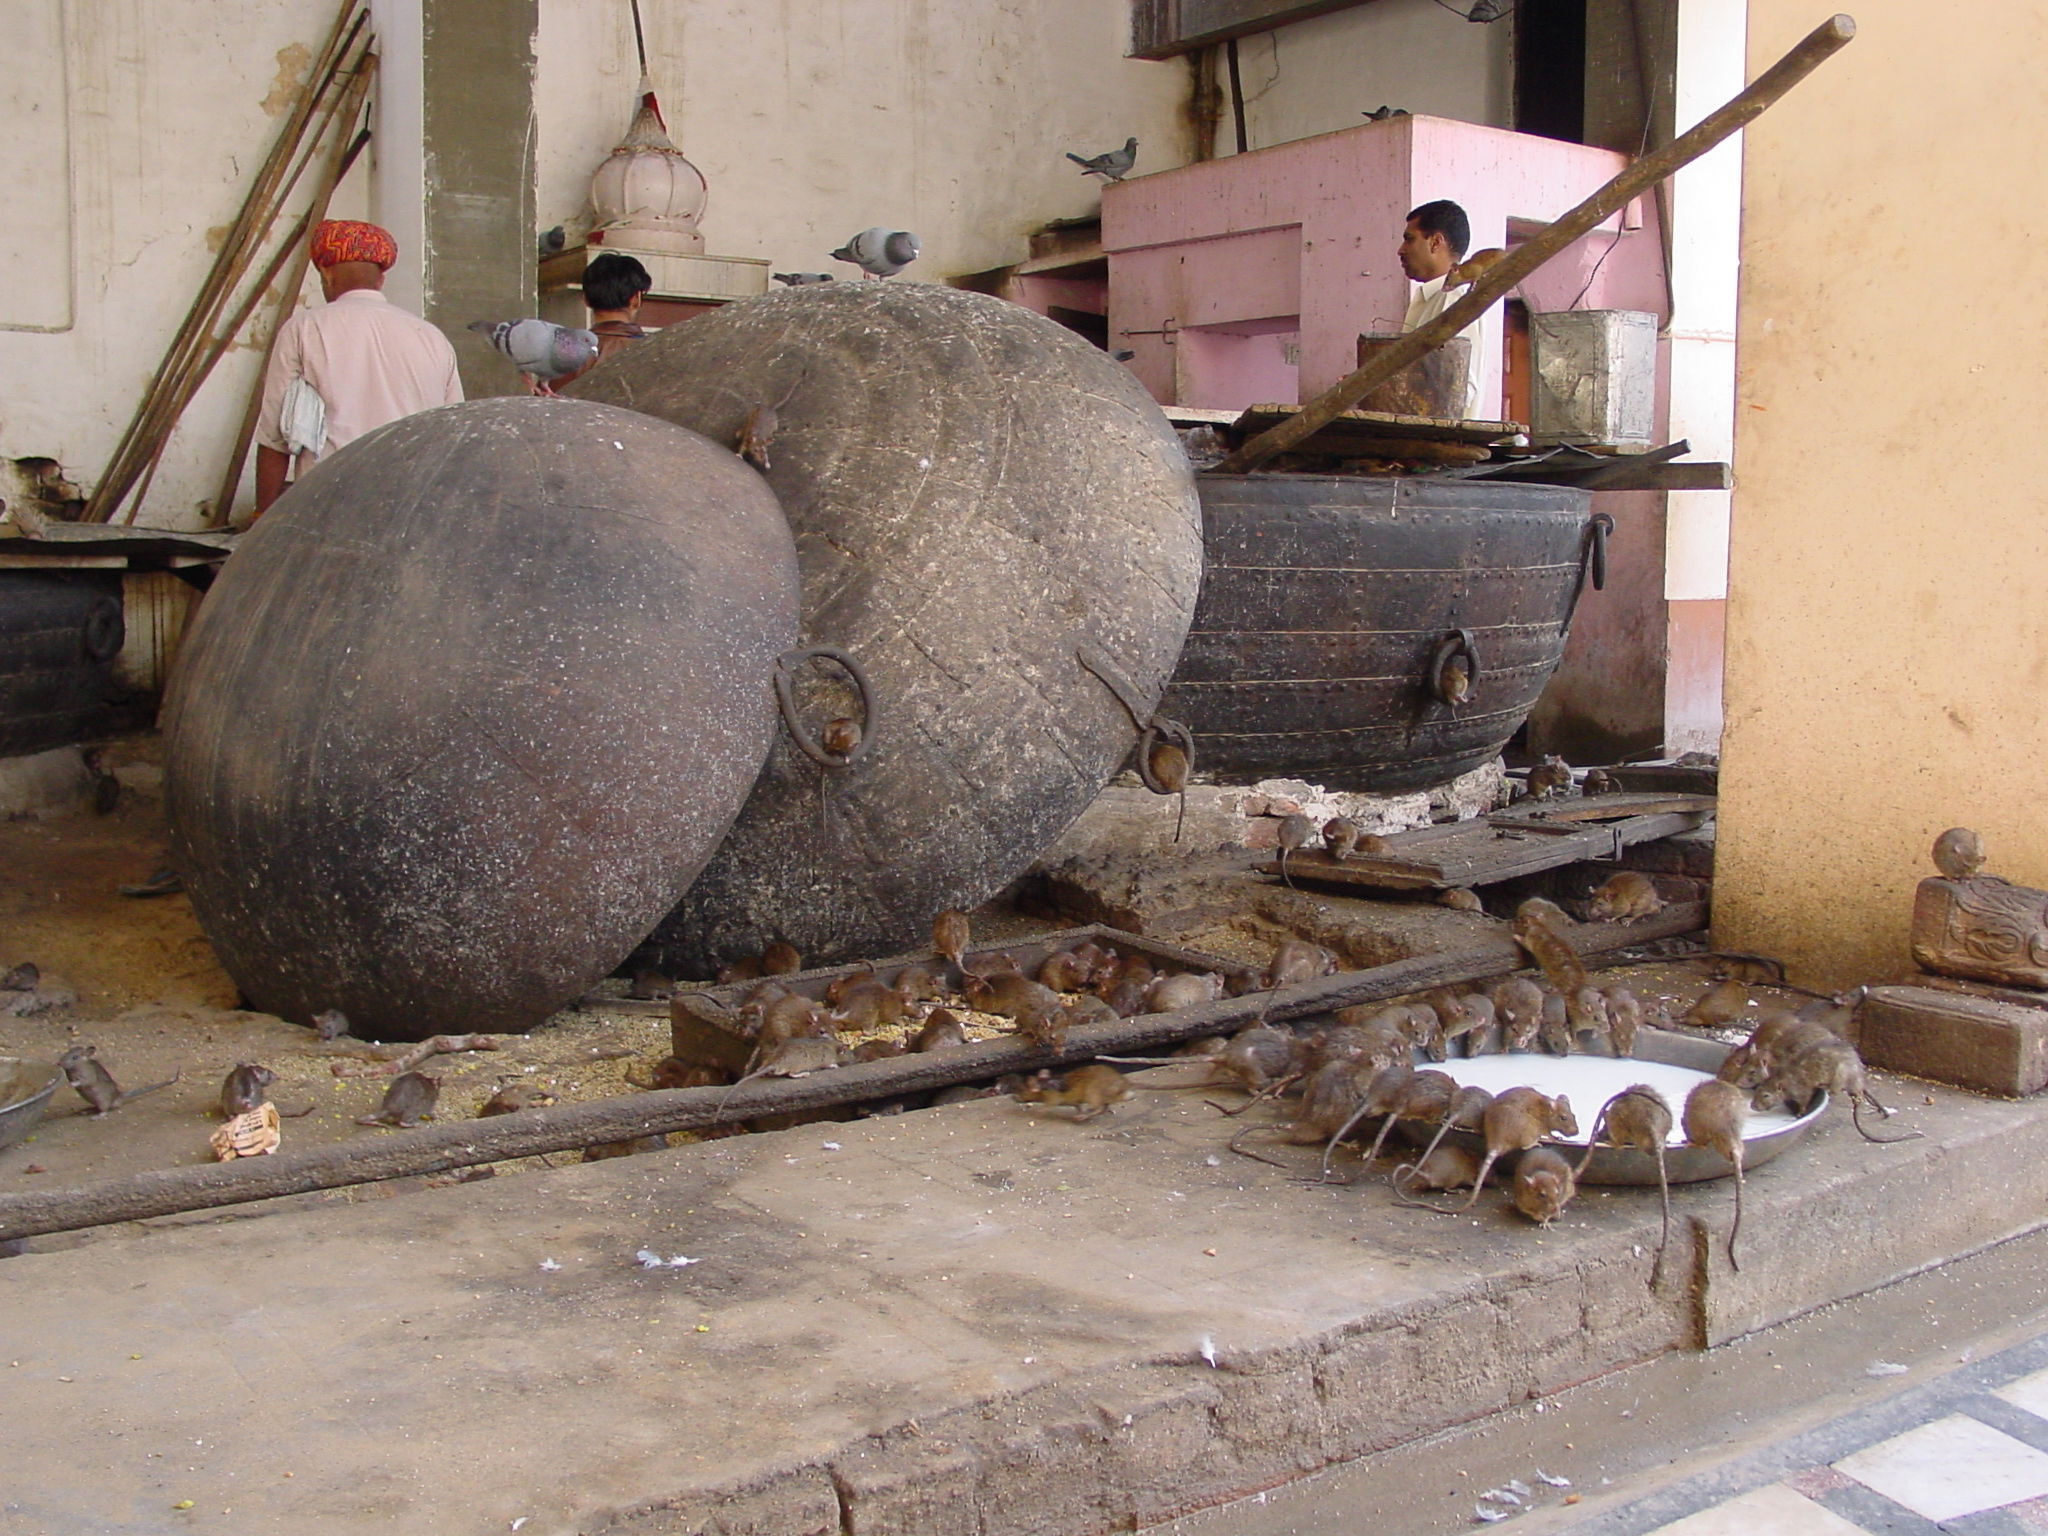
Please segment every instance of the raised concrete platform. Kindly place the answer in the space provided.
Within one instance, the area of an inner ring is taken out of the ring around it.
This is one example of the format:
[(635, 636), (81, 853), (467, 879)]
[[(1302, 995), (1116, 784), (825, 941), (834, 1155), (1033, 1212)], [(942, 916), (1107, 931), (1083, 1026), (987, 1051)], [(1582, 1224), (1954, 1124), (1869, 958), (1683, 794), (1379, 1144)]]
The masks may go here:
[[(1662, 1290), (1646, 1285), (1658, 1225), (1655, 1191), (1590, 1192), (1545, 1232), (1486, 1200), (1466, 1219), (1396, 1206), (1380, 1186), (1313, 1186), (1221, 1150), (1233, 1127), (1192, 1093), (1148, 1091), (1110, 1117), (1079, 1125), (1002, 1101), (707, 1144), (514, 1179), (142, 1232), (0, 1262), (0, 1439), (17, 1474), (0, 1497), (0, 1532), (237, 1531), (526, 1532), (917, 1533), (1126, 1531), (1537, 1396), (1660, 1351), (1722, 1340), (2045, 1224), (2048, 1211), (2048, 1122), (2036, 1108), (1890, 1080), (1877, 1088), (1927, 1140), (1880, 1148), (1859, 1141), (1838, 1110), (1817, 1137), (1751, 1177), (1738, 1276), (1721, 1252), (1731, 1190), (1725, 1182), (1673, 1191), (1680, 1230)], [(641, 1249), (697, 1262), (645, 1270)]]

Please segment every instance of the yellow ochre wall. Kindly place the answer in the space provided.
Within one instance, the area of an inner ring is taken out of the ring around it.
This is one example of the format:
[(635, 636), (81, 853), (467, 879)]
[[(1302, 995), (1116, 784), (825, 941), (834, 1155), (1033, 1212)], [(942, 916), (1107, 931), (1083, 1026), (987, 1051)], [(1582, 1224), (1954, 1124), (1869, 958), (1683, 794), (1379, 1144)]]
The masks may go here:
[[(1915, 882), (1932, 871), (1926, 850), (1942, 828), (1967, 823), (1985, 835), (1992, 873), (2048, 887), (2048, 491), (2031, 422), (2048, 381), (2048, 253), (2033, 231), (2048, 203), (2048, 163), (2035, 148), (2048, 115), (2048, 10), (2029, 0), (1938, 5), (1922, 0), (1863, 0), (1857, 39), (1748, 130), (1745, 154), (1738, 398), (1716, 924), (1720, 943), (1784, 955), (1798, 979), (1832, 985), (1891, 977), (1910, 966), (1905, 937)], [(1826, 16), (1811, 3), (1751, 0), (1752, 75)]]

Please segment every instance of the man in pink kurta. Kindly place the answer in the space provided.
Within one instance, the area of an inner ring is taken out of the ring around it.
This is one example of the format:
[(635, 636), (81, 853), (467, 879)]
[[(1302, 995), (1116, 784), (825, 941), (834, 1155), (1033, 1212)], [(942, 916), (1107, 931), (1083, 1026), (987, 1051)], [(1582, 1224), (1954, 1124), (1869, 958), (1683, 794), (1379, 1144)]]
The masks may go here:
[[(436, 327), (389, 302), (379, 290), (398, 253), (392, 236), (377, 226), (356, 221), (329, 221), (314, 230), (311, 253), (327, 303), (293, 315), (280, 329), (264, 385), (257, 436), (257, 515), (261, 516), (283, 491), (295, 457), (300, 478), (315, 462), (375, 428), (408, 414), (463, 399), (453, 347)], [(291, 442), (287, 424), (325, 420), (318, 445)], [(319, 407), (309, 416), (295, 380), (317, 393)]]

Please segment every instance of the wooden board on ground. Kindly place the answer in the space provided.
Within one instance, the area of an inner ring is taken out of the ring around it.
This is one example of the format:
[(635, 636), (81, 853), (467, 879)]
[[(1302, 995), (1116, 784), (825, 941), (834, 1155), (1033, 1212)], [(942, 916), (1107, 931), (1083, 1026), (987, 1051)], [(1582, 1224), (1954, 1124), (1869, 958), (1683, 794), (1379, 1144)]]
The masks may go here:
[[(1581, 861), (1617, 857), (1620, 848), (1699, 828), (1715, 811), (1714, 797), (1688, 794), (1626, 793), (1540, 802), (1521, 802), (1510, 810), (1469, 821), (1442, 824), (1383, 837), (1381, 850), (1336, 861), (1319, 847), (1290, 854), (1286, 869), (1291, 879), (1395, 890), (1439, 890), (1489, 884)], [(1261, 867), (1277, 877), (1281, 868), (1276, 857)]]
[[(1458, 420), (1355, 410), (1344, 412), (1300, 443), (1293, 452), (1345, 456), (1371, 456), (1377, 451), (1384, 454), (1390, 444), (1406, 446), (1419, 442), (1473, 445), (1487, 445), (1527, 431), (1525, 427), (1511, 422)], [(1235, 421), (1236, 430), (1246, 433), (1262, 432), (1298, 414), (1301, 407), (1274, 404), (1249, 406)]]

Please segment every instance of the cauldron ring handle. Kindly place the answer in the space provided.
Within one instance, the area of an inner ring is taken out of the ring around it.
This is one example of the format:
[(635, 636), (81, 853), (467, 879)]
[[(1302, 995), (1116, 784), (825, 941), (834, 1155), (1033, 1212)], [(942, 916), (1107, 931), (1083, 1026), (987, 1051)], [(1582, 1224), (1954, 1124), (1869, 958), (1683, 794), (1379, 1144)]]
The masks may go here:
[(1585, 574), (1590, 577), (1591, 584), (1596, 591), (1604, 590), (1607, 576), (1607, 546), (1614, 527), (1613, 517), (1603, 512), (1594, 514), (1589, 523), (1589, 535), (1582, 559)]
[(1137, 771), (1146, 788), (1154, 794), (1167, 795), (1182, 792), (1164, 784), (1155, 777), (1151, 765), (1152, 751), (1163, 739), (1181, 748), (1191, 773), (1195, 759), (1195, 742), (1191, 729), (1183, 723), (1156, 713), (1143, 727), (1136, 751)]
[[(871, 688), (863, 669), (851, 654), (838, 647), (817, 646), (794, 649), (776, 658), (773, 682), (783, 722), (800, 751), (825, 768), (849, 768), (872, 744), (876, 735), (876, 715)], [(798, 717), (790, 680), (796, 668), (806, 661), (829, 660), (839, 665), (850, 677), (860, 697), (863, 735), (851, 751), (839, 755), (827, 751), (807, 733)]]
[(1136, 763), (1141, 780), (1149, 791), (1161, 795), (1179, 793), (1158, 780), (1151, 771), (1151, 755), (1154, 747), (1163, 739), (1177, 745), (1184, 753), (1190, 773), (1195, 763), (1195, 745), (1193, 733), (1185, 724), (1155, 712), (1146, 717), (1135, 689), (1098, 644), (1084, 640), (1076, 647), (1076, 659), (1082, 667), (1103, 682), (1125, 710), (1140, 733), (1136, 749)]
[(1455, 701), (1448, 697), (1443, 679), (1445, 666), (1461, 652), (1466, 658), (1469, 686), (1476, 692), (1483, 665), (1471, 629), (1461, 628), (1446, 634), (1434, 648), (1429, 665), (1428, 685), (1433, 696), (1446, 707), (1455, 707)]

